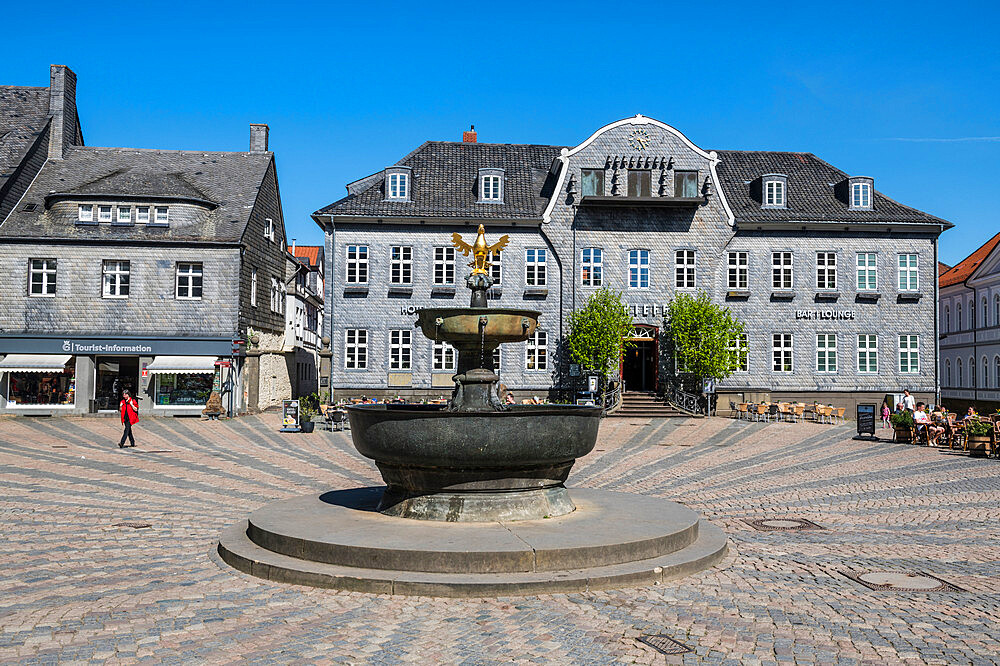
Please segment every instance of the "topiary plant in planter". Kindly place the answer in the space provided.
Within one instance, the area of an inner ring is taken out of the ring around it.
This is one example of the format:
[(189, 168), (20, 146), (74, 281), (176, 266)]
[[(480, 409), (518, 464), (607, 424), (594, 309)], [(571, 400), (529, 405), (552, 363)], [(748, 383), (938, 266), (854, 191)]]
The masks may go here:
[(911, 412), (907, 411), (903, 411), (890, 415), (890, 422), (893, 426), (894, 430), (895, 441), (903, 443), (912, 443), (914, 436), (914, 431), (915, 423)]
[(990, 451), (993, 429), (993, 423), (981, 420), (971, 420), (965, 425), (967, 447), (971, 455), (985, 455)]

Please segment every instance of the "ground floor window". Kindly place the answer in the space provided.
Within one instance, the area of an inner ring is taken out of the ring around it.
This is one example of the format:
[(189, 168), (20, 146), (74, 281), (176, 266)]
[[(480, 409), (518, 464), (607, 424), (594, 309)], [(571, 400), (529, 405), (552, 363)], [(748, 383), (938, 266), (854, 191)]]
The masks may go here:
[(75, 356), (68, 361), (63, 371), (43, 372), (13, 372), (9, 374), (8, 391), (7, 400), (13, 405), (75, 405)]
[(442, 341), (435, 341), (433, 344), (433, 350), (432, 369), (435, 371), (447, 371), (454, 372), (456, 369), (456, 350), (449, 343)]
[(407, 330), (390, 330), (390, 370), (407, 370), (411, 368), (411, 331)]
[(367, 354), (368, 332), (366, 329), (347, 329), (345, 332), (345, 367), (348, 369), (367, 369)]
[(525, 368), (530, 371), (536, 370), (542, 371), (547, 369), (547, 335), (545, 331), (536, 331), (533, 336), (527, 339), (526, 363)]
[(748, 338), (747, 334), (740, 334), (737, 338), (733, 338), (728, 345), (728, 350), (733, 356), (733, 367), (734, 371), (743, 372), (748, 372), (748, 364), (749, 357)]
[(180, 373), (176, 374), (156, 373), (155, 406), (202, 406), (206, 404), (212, 389), (213, 374)]

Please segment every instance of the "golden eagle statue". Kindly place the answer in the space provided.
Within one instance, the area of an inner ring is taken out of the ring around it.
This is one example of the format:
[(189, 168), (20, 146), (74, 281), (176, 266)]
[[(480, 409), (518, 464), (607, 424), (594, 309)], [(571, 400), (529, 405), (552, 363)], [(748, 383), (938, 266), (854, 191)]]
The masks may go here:
[(487, 245), (485, 238), (485, 228), (481, 223), (478, 228), (478, 233), (476, 239), (472, 245), (464, 241), (458, 232), (452, 233), (452, 245), (462, 252), (464, 256), (469, 256), (471, 250), (474, 260), (467, 265), (473, 268), (472, 275), (487, 275), (487, 268), (492, 265), (487, 258), (502, 251), (509, 242), (509, 235), (503, 235), (494, 245)]

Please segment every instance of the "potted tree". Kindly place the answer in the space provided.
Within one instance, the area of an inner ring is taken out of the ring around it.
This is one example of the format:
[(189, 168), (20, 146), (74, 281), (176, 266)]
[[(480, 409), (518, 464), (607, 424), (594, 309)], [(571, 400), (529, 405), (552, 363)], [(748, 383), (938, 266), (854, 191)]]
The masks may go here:
[(310, 395), (299, 398), (299, 408), (300, 428), (302, 433), (313, 433), (315, 425), (312, 419), (318, 412), (318, 399), (315, 393)]
[(894, 430), (894, 441), (902, 443), (911, 443), (915, 440), (914, 433), (915, 424), (911, 412), (904, 410), (904, 411), (890, 415), (890, 422), (893, 426)]
[(967, 445), (970, 455), (980, 456), (984, 456), (989, 453), (991, 446), (991, 437), (993, 430), (993, 423), (982, 420), (972, 420), (967, 423), (965, 428)]

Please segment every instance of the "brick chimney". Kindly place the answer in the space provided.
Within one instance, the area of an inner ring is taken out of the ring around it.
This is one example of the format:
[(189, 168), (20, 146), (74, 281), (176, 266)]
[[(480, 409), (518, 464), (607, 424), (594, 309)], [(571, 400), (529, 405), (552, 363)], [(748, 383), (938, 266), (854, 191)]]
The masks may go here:
[(48, 151), (48, 159), (63, 159), (69, 146), (78, 145), (77, 128), (76, 83), (77, 79), (75, 73), (64, 65), (50, 65), (49, 105), (50, 125)]
[(477, 134), (475, 130), (474, 125), (470, 125), (470, 131), (463, 131), (463, 143), (477, 143)]
[(250, 124), (250, 152), (255, 153), (268, 152), (268, 142), (269, 128), (267, 124)]

